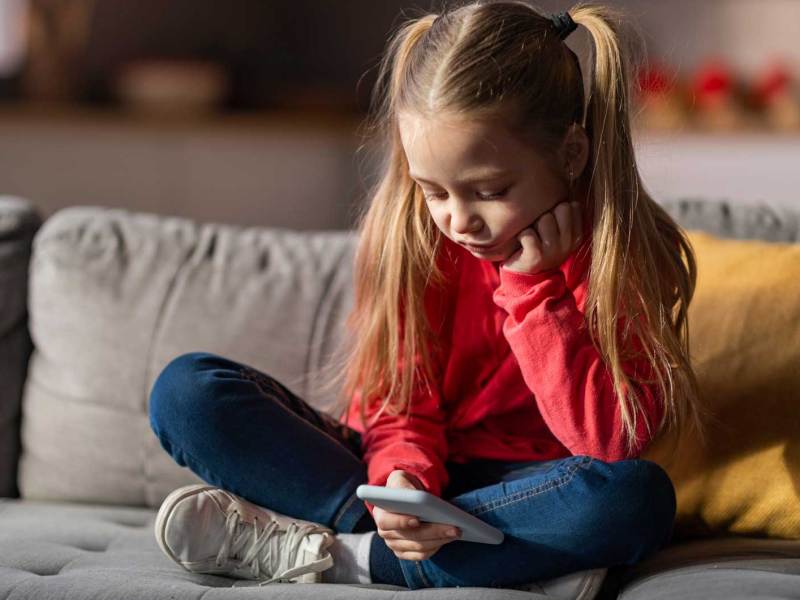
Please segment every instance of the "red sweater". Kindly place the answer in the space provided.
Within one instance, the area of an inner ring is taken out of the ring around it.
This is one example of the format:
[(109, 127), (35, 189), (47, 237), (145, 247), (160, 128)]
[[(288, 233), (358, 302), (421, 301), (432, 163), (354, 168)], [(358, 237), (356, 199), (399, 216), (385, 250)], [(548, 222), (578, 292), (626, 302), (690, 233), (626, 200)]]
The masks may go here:
[[(619, 406), (610, 374), (591, 340), (584, 316), (591, 248), (591, 234), (558, 268), (531, 274), (499, 268), (499, 263), (483, 260), (446, 238), (442, 266), (452, 283), (444, 293), (426, 296), (425, 306), (447, 344), (445, 364), (428, 390), (422, 384), (415, 388), (409, 418), (384, 414), (364, 433), (359, 416), (360, 395), (356, 394), (342, 421), (361, 432), (369, 484), (384, 485), (393, 469), (403, 469), (417, 476), (428, 491), (440, 497), (449, 482), (445, 461), (464, 462), (477, 458), (517, 461), (537, 461), (584, 454), (609, 462), (638, 456), (649, 440), (643, 418), (638, 414), (638, 444), (632, 454), (626, 452)], [(654, 385), (637, 387), (653, 430), (661, 420), (663, 409)], [(641, 360), (622, 364), (627, 375), (652, 375), (649, 365)], [(364, 502), (372, 514), (373, 504)]]

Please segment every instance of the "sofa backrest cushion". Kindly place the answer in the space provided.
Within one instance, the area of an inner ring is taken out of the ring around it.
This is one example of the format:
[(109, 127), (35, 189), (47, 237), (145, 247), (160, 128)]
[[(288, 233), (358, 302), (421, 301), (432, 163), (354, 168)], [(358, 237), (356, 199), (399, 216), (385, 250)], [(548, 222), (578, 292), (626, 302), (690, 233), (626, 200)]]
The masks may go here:
[(351, 294), (350, 265), (355, 239), (352, 231), (299, 231), (196, 223), (187, 219), (88, 206), (64, 208), (50, 216), (34, 238), (30, 288), (30, 331), (35, 347), (24, 392), (23, 449), (19, 467), (20, 494), (29, 499), (59, 499), (157, 507), (174, 487), (201, 481), (191, 471), (176, 464), (160, 445), (150, 426), (147, 413), (149, 393), (156, 377), (171, 359), (186, 352), (204, 350), (220, 354), (267, 372), (323, 411), (334, 398), (331, 391), (319, 389), (317, 372), (324, 373), (334, 355)]
[[(712, 412), (705, 447), (695, 432), (679, 438), (673, 430), (657, 438), (641, 456), (663, 465), (675, 485), (678, 500), (675, 538), (711, 537), (722, 532), (800, 540), (800, 325), (800, 243), (726, 239), (698, 230), (687, 230), (697, 258), (698, 281), (688, 312), (690, 352), (700, 385), (702, 400)], [(671, 452), (677, 442), (677, 452)]]
[[(147, 413), (148, 394), (156, 377), (172, 358), (188, 351), (209, 350), (266, 371), (323, 411), (333, 399), (333, 391), (320, 391), (315, 373), (324, 371), (337, 348), (352, 299), (352, 257), (356, 242), (355, 231), (300, 231), (194, 223), (186, 219), (95, 207), (71, 207), (52, 214), (35, 236), (30, 273), (30, 330), (35, 346), (24, 391), (19, 487), (22, 497), (157, 506), (173, 488), (200, 480), (165, 453), (150, 428)], [(718, 527), (777, 535), (790, 528), (776, 504), (760, 514), (758, 501), (773, 489), (757, 476), (787, 475), (780, 468), (781, 430), (738, 431), (732, 423), (737, 435), (750, 436), (742, 452), (726, 450), (722, 443), (739, 444), (734, 437), (719, 441), (719, 454), (699, 455), (688, 445), (680, 469), (667, 468), (676, 483), (681, 521), (687, 528)], [(690, 343), (701, 366), (699, 374), (705, 392), (714, 394), (721, 372), (737, 392), (734, 397), (717, 396), (718, 408), (731, 412), (753, 410), (752, 397), (775, 388), (768, 378), (741, 378), (737, 372), (715, 370), (721, 341), (731, 344), (734, 359), (741, 350), (741, 339), (717, 329), (716, 305), (736, 312), (753, 331), (742, 329), (740, 335), (754, 335), (765, 304), (755, 303), (752, 316), (746, 303), (729, 295), (748, 289), (718, 242), (694, 234), (700, 268), (696, 297), (690, 308)], [(741, 207), (720, 201), (688, 199), (662, 203), (671, 215), (686, 228), (706, 231), (718, 237), (792, 242), (798, 239), (797, 212), (761, 203)], [(747, 277), (753, 278), (773, 266), (754, 257)], [(740, 459), (760, 465), (747, 476), (731, 470)], [(785, 300), (789, 287), (772, 288), (765, 283), (757, 289)], [(778, 327), (780, 314), (770, 316), (772, 329)], [(689, 465), (699, 459), (703, 476)], [(750, 248), (767, 253), (766, 244)], [(720, 484), (726, 473), (736, 479)], [(718, 492), (695, 487), (717, 486)], [(797, 330), (793, 323), (782, 334)]]

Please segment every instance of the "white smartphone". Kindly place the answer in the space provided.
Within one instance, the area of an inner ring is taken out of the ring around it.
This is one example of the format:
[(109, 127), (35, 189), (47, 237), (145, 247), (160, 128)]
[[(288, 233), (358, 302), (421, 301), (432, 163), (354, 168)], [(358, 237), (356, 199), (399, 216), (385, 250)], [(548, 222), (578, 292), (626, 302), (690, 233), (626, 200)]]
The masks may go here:
[(356, 493), (358, 497), (391, 512), (418, 516), (421, 522), (440, 523), (454, 525), (460, 528), (462, 536), (453, 541), (468, 541), (496, 545), (502, 543), (504, 536), (503, 532), (452, 504), (424, 490), (415, 490), (363, 484), (358, 486)]

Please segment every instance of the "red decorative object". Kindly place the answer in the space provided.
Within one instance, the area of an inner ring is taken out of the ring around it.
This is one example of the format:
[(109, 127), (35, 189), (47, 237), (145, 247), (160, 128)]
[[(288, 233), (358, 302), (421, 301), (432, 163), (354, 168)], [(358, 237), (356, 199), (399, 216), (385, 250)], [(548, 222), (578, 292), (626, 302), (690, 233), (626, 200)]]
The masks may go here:
[(749, 125), (750, 117), (744, 109), (739, 81), (733, 70), (725, 60), (714, 56), (705, 61), (697, 70), (694, 75), (690, 84), (695, 124), (702, 128), (721, 130), (730, 130)]
[(750, 101), (755, 110), (759, 110), (767, 125), (774, 129), (785, 130), (792, 130), (800, 128), (800, 91), (797, 84), (793, 79), (790, 70), (782, 60), (774, 59), (753, 81), (750, 92)]
[(672, 88), (671, 77), (672, 73), (664, 66), (659, 63), (654, 63), (646, 67), (639, 69), (637, 77), (639, 88), (642, 93), (662, 93), (667, 91)]
[(682, 128), (686, 119), (686, 113), (683, 100), (683, 92), (676, 82), (678, 78), (674, 69), (658, 61), (653, 61), (649, 64), (641, 66), (636, 72), (636, 99), (639, 104), (639, 109), (636, 117), (640, 125), (648, 129), (658, 129), (665, 130)]
[(695, 100), (698, 108), (713, 108), (726, 100), (733, 92), (733, 78), (732, 71), (728, 65), (720, 59), (712, 59), (699, 68), (694, 77), (693, 89), (695, 93)]
[(791, 84), (791, 76), (788, 68), (781, 61), (775, 61), (766, 68), (754, 81), (752, 87), (752, 95), (755, 105), (761, 107), (768, 105), (771, 101), (779, 95), (788, 92)]

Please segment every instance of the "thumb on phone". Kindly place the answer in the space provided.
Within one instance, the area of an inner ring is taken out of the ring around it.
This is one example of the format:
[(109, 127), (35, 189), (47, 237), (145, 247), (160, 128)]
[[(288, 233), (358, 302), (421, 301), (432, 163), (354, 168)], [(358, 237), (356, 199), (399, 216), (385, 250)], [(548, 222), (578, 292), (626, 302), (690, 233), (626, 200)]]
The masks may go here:
[[(425, 487), (416, 476), (401, 469), (397, 469), (392, 471), (387, 479), (386, 486), (390, 488), (411, 489), (417, 489), (425, 491)], [(417, 527), (421, 524), (419, 518), (410, 514), (406, 522), (406, 526), (411, 527)]]

